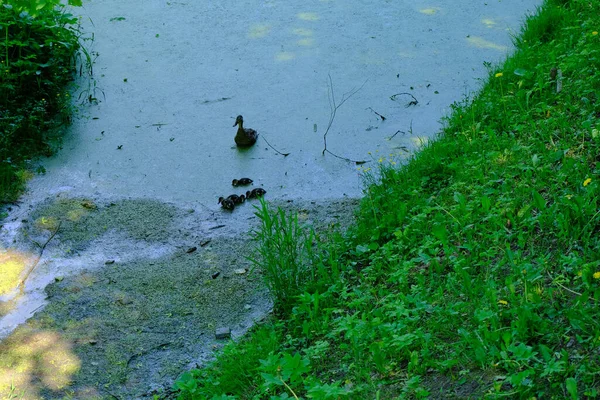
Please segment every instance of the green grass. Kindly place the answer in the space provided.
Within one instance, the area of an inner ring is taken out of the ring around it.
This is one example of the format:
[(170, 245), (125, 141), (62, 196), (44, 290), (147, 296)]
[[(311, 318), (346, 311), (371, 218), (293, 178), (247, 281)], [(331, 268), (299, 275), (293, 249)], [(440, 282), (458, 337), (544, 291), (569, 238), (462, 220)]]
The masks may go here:
[[(58, 0), (12, 0), (0, 2), (0, 203), (14, 201), (18, 196), (24, 184), (31, 175), (29, 161), (36, 156), (50, 154), (52, 149), (48, 133), (54, 128), (69, 121), (71, 100), (65, 87), (73, 78), (76, 58), (80, 45), (80, 35), (77, 18), (65, 12), (64, 6), (60, 6)], [(68, 3), (76, 5), (81, 2), (72, 0)]]
[[(399, 169), (384, 165), (365, 193), (357, 223), (343, 238), (315, 239), (307, 265), (294, 268), (303, 272), (307, 266), (330, 273), (314, 273), (314, 280), (298, 288), (292, 304), (287, 296), (277, 317), (238, 344), (231, 344), (208, 368), (187, 373), (178, 383), (181, 399), (257, 398), (370, 399), (446, 397), (453, 398), (598, 398), (600, 394), (600, 33), (600, 2), (567, 0), (547, 1), (527, 22), (523, 32), (515, 41), (518, 50), (502, 65), (490, 68), (488, 83), (474, 98), (454, 106), (443, 133)], [(282, 256), (264, 254), (256, 260), (258, 265), (278, 263)], [(298, 233), (284, 241), (297, 252), (305, 235)], [(258, 234), (258, 250), (265, 247), (265, 230)], [(561, 80), (562, 90), (557, 92), (557, 80)]]

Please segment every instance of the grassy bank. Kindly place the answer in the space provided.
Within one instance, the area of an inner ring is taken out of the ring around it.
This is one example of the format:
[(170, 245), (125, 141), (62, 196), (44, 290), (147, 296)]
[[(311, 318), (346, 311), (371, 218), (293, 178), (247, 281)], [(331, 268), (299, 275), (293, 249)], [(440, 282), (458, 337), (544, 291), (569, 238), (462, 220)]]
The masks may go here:
[(344, 237), (314, 238), (302, 230), (293, 217), (262, 210), (256, 262), (262, 266), (278, 302), (278, 312), (271, 322), (257, 327), (247, 339), (227, 347), (211, 366), (184, 374), (177, 383), (181, 399), (270, 398), (357, 399), (432, 398), (597, 398), (600, 391), (600, 52), (600, 2), (580, 1), (550, 0), (530, 19), (516, 43), (518, 51), (501, 66), (491, 67), (488, 83), (472, 101), (456, 105), (440, 138), (423, 149), (407, 164), (399, 168), (383, 165), (380, 177), (367, 189), (356, 224)]
[[(52, 147), (48, 134), (57, 127), (68, 122), (69, 118), (71, 101), (65, 87), (73, 79), (76, 56), (80, 47), (79, 42), (78, 19), (65, 12), (58, 0), (12, 0), (0, 2), (0, 203), (14, 201), (18, 195), (28, 177), (34, 172), (28, 163), (34, 157), (51, 153)], [(70, 0), (68, 4), (81, 5), (81, 0)]]

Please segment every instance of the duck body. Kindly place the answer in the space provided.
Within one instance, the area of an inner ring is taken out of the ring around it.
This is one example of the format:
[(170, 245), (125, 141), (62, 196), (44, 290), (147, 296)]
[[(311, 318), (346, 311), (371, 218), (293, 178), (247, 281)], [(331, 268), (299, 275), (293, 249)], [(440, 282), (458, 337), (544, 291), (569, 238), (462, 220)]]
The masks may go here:
[(219, 197), (219, 203), (220, 203), (222, 208), (229, 211), (233, 211), (235, 207), (235, 202), (232, 200), (228, 198)]
[(233, 210), (233, 206), (241, 204), (246, 201), (246, 197), (244, 194), (240, 195), (232, 194), (225, 198), (226, 197), (219, 197), (218, 202), (224, 208), (229, 210)]
[(253, 180), (249, 178), (241, 178), (239, 179), (233, 179), (232, 184), (232, 186), (244, 186), (249, 185), (253, 183)]
[(258, 198), (264, 196), (265, 193), (266, 195), (266, 190), (262, 188), (256, 188), (254, 189), (246, 192), (246, 198), (249, 199), (254, 198)]
[(238, 126), (238, 130), (234, 139), (237, 146), (240, 147), (249, 147), (255, 144), (258, 137), (258, 133), (253, 129), (243, 127), (243, 119), (242, 115), (238, 115), (235, 124), (232, 126)]
[(245, 194), (239, 195), (234, 194), (229, 196), (226, 198), (234, 202), (235, 205), (240, 204), (244, 202), (245, 200)]

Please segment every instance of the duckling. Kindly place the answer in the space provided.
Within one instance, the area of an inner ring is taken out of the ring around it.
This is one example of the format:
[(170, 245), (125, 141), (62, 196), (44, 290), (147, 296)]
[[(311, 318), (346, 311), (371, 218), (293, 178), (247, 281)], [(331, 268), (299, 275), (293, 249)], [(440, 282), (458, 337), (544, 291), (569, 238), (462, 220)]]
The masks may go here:
[(231, 201), (235, 204), (240, 204), (244, 202), (246, 198), (243, 194), (241, 195), (231, 194), (233, 195), (229, 195), (227, 198), (223, 197), (219, 197), (218, 203), (221, 204), (226, 200)]
[(236, 205), (245, 202), (246, 197), (245, 196), (244, 194), (240, 195), (232, 195), (227, 198), (231, 200), (236, 204)]
[(235, 205), (234, 201), (226, 198), (220, 197), (219, 199), (219, 203), (220, 203), (222, 208), (229, 211), (233, 211), (235, 207)]
[(235, 122), (234, 127), (237, 125), (238, 127), (237, 133), (234, 139), (238, 147), (249, 147), (255, 144), (258, 138), (258, 134), (255, 130), (248, 128), (243, 128), (243, 119), (242, 115), (238, 115)]
[(239, 179), (233, 179), (232, 184), (232, 186), (244, 186), (249, 185), (253, 183), (253, 180), (249, 178), (241, 178)]
[(246, 193), (246, 197), (247, 199), (254, 198), (262, 197), (265, 193), (266, 195), (266, 190), (262, 188), (256, 188), (251, 191), (247, 191)]

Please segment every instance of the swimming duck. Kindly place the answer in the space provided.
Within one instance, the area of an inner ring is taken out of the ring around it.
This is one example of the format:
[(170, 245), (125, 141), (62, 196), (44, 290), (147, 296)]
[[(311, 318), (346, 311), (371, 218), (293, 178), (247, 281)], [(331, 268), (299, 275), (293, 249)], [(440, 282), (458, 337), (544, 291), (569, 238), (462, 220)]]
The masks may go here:
[(234, 201), (227, 198), (224, 198), (220, 197), (219, 199), (219, 203), (220, 203), (222, 208), (226, 210), (233, 211), (235, 207), (235, 205)]
[(232, 200), (236, 205), (245, 202), (245, 200), (246, 198), (244, 194), (240, 195), (239, 196), (234, 194), (235, 195), (232, 195), (228, 196), (228, 199)]
[(249, 178), (241, 178), (239, 179), (233, 179), (232, 184), (232, 186), (244, 186), (249, 185), (253, 183), (253, 180)]
[(221, 204), (225, 201), (232, 201), (235, 205), (240, 204), (244, 202), (246, 198), (244, 194), (240, 195), (232, 194), (233, 195), (229, 195), (227, 198), (221, 197), (219, 197), (218, 203)]
[(247, 191), (246, 194), (246, 198), (248, 199), (262, 197), (265, 193), (266, 195), (266, 190), (262, 188), (256, 188), (251, 191)]
[(234, 139), (238, 147), (249, 147), (255, 144), (258, 138), (258, 134), (255, 130), (248, 128), (243, 128), (243, 119), (242, 115), (238, 115), (235, 123), (234, 128), (237, 124), (238, 128), (236, 135)]

